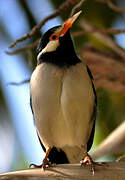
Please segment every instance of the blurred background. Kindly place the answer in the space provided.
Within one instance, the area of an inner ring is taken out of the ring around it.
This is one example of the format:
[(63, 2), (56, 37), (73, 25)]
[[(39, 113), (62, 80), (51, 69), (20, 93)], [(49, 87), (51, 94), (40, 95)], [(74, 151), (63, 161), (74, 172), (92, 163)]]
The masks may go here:
[[(31, 74), (36, 65), (36, 57), (35, 53), (36, 47), (16, 55), (7, 55), (5, 52), (10, 44), (11, 42), (29, 32), (34, 25), (38, 23), (48, 15), (52, 13), (65, 1), (63, 0), (58, 1), (54, 0), (4, 0), (0, 0), (0, 172), (4, 172), (9, 171), (28, 168), (29, 164), (32, 163), (41, 164), (44, 154), (38, 140), (30, 107), (30, 99), (29, 82), (21, 85), (14, 85), (14, 84), (25, 80), (30, 79)], [(92, 149), (92, 151), (96, 149), (101, 142), (125, 119), (125, 88), (119, 83), (119, 79), (116, 80), (113, 75), (112, 70), (103, 64), (99, 67), (97, 71), (93, 64), (96, 65), (96, 62), (92, 61), (90, 57), (89, 58), (85, 58), (96, 79), (95, 84), (97, 88), (98, 104), (98, 116), (96, 126), (96, 132)], [(80, 18), (80, 22), (82, 22), (82, 16), (88, 21), (100, 28), (125, 28), (125, 17), (124, 13), (119, 13), (111, 9), (107, 4), (94, 0), (87, 0), (82, 7), (83, 12)], [(74, 37), (77, 50), (82, 58), (83, 58), (87, 48), (89, 49), (97, 49), (101, 52), (110, 53), (113, 58), (115, 56), (122, 60), (124, 55), (122, 57), (110, 47), (92, 34), (85, 34), (83, 35)], [(41, 33), (43, 33), (51, 27), (60, 24), (69, 16), (72, 7), (69, 7), (62, 15), (47, 22), (41, 29)], [(116, 35), (106, 35), (114, 41), (124, 54), (125, 40), (125, 34), (120, 34)], [(18, 44), (15, 49), (33, 42), (36, 38), (40, 37), (40, 33), (37, 33), (34, 37)], [(113, 161), (122, 153), (118, 153), (103, 157), (103, 160), (108, 161)], [(72, 27), (72, 33), (82, 30), (82, 28), (78, 22)], [(125, 0), (112, 1), (119, 7), (125, 7)], [(112, 79), (105, 81), (106, 74), (112, 75)], [(105, 70), (103, 74), (103, 78), (97, 78), (102, 72), (103, 66)], [(122, 64), (123, 72), (125, 69)]]

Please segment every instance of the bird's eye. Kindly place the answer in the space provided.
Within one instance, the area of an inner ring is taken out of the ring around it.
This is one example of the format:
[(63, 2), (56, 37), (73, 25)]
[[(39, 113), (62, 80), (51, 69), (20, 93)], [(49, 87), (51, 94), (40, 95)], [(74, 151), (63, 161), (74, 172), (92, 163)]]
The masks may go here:
[(57, 34), (53, 34), (50, 36), (50, 40), (57, 40), (58, 39), (58, 35)]

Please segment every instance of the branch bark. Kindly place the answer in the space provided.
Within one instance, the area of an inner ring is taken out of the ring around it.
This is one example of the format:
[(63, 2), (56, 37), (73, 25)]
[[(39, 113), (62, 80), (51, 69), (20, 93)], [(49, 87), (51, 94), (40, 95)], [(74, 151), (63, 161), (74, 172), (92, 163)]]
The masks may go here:
[(26, 34), (22, 37), (18, 39), (17, 39), (13, 42), (11, 44), (8, 48), (13, 48), (16, 44), (25, 40), (32, 37), (32, 36), (38, 32), (47, 21), (52, 19), (58, 16), (63, 12), (65, 11), (70, 7), (78, 3), (80, 1), (78, 0), (66, 0), (65, 2), (61, 4), (55, 12), (47, 16), (38, 24), (34, 26), (30, 32)]
[(119, 8), (117, 5), (113, 4), (111, 0), (97, 0), (100, 2), (105, 3), (113, 10), (117, 12), (124, 13), (125, 13), (125, 8)]
[(113, 91), (120, 92), (125, 92), (125, 64), (123, 59), (115, 54), (108, 53), (92, 47), (90, 46), (84, 45), (84, 46), (80, 53), (83, 58), (87, 63), (89, 66), (90, 70), (91, 70), (94, 77), (96, 88), (103, 87), (103, 88), (107, 88)]
[(87, 31), (92, 31), (93, 29), (93, 31), (97, 30), (97, 32), (93, 32), (95, 33), (91, 34), (107, 46), (109, 47), (120, 56), (124, 59), (125, 59), (125, 50), (124, 50), (119, 46), (117, 44), (114, 40), (105, 34), (104, 34), (100, 32), (99, 32), (98, 28), (89, 22), (88, 23), (87, 18), (86, 20), (85, 18), (81, 20), (80, 23), (81, 27)]
[(93, 159), (97, 159), (106, 155), (117, 153), (121, 153), (125, 152), (125, 120), (123, 123), (110, 134), (99, 146), (96, 151), (91, 154), (91, 155)]
[(100, 179), (107, 180), (112, 180), (110, 179), (117, 180), (124, 180), (125, 178), (125, 163), (123, 162), (109, 162), (111, 163), (107, 163), (101, 166), (97, 166), (96, 164), (95, 173), (93, 177), (92, 173), (89, 167), (80, 167), (80, 165), (78, 164), (72, 164), (58, 165), (54, 167), (48, 168), (44, 171), (43, 171), (40, 169), (30, 169), (19, 171), (12, 172), (0, 174), (0, 180), (6, 179), (9, 180), (51, 180), (102, 180)]

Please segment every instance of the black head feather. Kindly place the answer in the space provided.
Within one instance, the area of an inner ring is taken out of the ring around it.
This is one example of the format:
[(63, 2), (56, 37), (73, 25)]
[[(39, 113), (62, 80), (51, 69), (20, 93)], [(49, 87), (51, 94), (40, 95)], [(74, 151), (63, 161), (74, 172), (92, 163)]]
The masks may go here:
[[(72, 39), (70, 35), (70, 30), (68, 30), (64, 36), (59, 37), (59, 45), (56, 50), (51, 52), (47, 52), (41, 55), (38, 59), (38, 64), (39, 64), (43, 62), (54, 64), (60, 67), (64, 67), (65, 66), (70, 67), (68, 66), (75, 65), (77, 63), (81, 62), (79, 58), (77, 56), (75, 51), (74, 46)], [(47, 31), (43, 36), (40, 41), (37, 50), (37, 55), (44, 49), (50, 40), (49, 39), (52, 34), (61, 26), (55, 26)]]
[(39, 42), (38, 46), (37, 47), (37, 51), (36, 49), (37, 55), (38, 55), (41, 50), (45, 48), (49, 41), (49, 38), (51, 35), (52, 34), (60, 27), (62, 26), (56, 26), (52, 28), (47, 31), (42, 37)]

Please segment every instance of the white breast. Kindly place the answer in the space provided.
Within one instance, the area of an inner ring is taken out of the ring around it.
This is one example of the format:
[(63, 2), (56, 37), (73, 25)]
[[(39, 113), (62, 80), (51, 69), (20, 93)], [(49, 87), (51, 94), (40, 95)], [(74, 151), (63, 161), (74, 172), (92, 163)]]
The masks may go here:
[(90, 79), (86, 70), (86, 66), (82, 63), (80, 63), (75, 66), (68, 68), (63, 69), (52, 65), (44, 63), (37, 66), (31, 77), (31, 89), (32, 103), (35, 121), (37, 130), (41, 140), (43, 144), (46, 148), (54, 146), (58, 148), (59, 147), (63, 149), (68, 155), (71, 162), (78, 162), (83, 154), (83, 146), (85, 148), (90, 135), (92, 126), (92, 122), (90, 123), (91, 116), (93, 109), (94, 100), (94, 96)]

